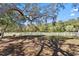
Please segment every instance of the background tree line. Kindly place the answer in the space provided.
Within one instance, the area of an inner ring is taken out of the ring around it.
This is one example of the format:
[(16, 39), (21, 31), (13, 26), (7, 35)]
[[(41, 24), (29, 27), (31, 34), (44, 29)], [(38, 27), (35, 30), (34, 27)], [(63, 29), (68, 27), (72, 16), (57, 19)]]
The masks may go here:
[[(78, 32), (79, 28), (79, 19), (71, 19), (67, 21), (62, 22), (64, 21), (60, 21), (56, 22), (56, 24), (52, 26), (52, 23), (48, 23), (47, 25), (48, 27), (47, 28), (47, 32)], [(40, 29), (39, 30), (32, 25), (20, 25), (19, 27), (19, 25), (15, 23), (11, 23), (9, 20), (8, 23), (9, 24), (6, 29), (6, 32), (39, 32), (37, 31), (41, 32), (45, 32), (46, 27), (47, 26), (43, 24), (43, 23), (39, 25), (36, 26)], [(6, 27), (4, 23), (8, 21), (3, 21), (3, 25), (1, 21), (0, 26), (1, 29), (2, 27), (5, 28)], [(6, 17), (3, 18), (8, 19)], [(22, 28), (21, 29), (21, 27), (22, 27)]]

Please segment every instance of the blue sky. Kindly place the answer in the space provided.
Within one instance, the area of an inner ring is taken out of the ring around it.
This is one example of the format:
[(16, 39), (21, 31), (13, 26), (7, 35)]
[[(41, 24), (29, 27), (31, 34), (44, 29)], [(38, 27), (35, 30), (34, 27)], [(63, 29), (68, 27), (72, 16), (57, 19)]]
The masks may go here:
[(60, 12), (58, 16), (58, 20), (60, 20), (65, 21), (70, 19), (79, 17), (79, 13), (77, 8), (73, 9), (71, 5), (72, 4), (67, 4), (65, 5), (66, 7), (67, 8), (61, 11)]
[[(65, 4), (65, 9), (60, 11), (57, 19), (59, 21), (60, 20), (64, 21), (74, 18), (79, 17), (79, 15), (78, 8), (73, 9), (71, 5), (71, 3), (67, 4)], [(48, 5), (46, 3), (43, 3), (39, 5), (44, 8), (44, 7)], [(20, 4), (18, 7), (22, 9), (24, 6), (24, 4)]]

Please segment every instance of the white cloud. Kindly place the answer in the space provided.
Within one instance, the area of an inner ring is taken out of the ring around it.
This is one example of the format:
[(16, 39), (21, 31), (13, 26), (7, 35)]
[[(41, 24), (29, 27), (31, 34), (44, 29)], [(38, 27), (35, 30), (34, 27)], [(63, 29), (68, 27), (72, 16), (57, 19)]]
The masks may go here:
[(78, 11), (78, 8), (74, 9), (72, 10), (74, 11)]
[(71, 14), (69, 15), (71, 16), (75, 16), (75, 14), (73, 13)]
[(72, 9), (71, 12), (77, 12), (78, 10), (78, 8), (74, 8), (76, 9)]
[(75, 8), (71, 10), (71, 12), (70, 16), (76, 16), (74, 15), (78, 12), (78, 8)]

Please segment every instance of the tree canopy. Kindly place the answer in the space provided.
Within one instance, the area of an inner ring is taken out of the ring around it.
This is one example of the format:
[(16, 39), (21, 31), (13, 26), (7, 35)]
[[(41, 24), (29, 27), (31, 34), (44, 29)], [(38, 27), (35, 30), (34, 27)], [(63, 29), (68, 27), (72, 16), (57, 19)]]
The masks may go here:
[[(21, 3), (17, 4), (12, 4), (14, 3), (10, 4), (4, 3), (5, 4), (0, 4), (0, 21), (3, 25), (3, 23), (6, 24), (10, 25), (11, 24), (13, 23), (17, 24), (22, 30), (23, 25), (24, 27), (25, 21), (27, 26), (29, 25), (29, 28), (30, 26), (32, 30), (32, 27), (36, 29), (36, 31), (40, 31), (40, 30), (39, 26), (44, 25), (43, 28), (44, 26), (44, 31), (45, 31), (49, 30), (48, 25), (49, 27), (48, 22), (49, 21), (51, 21), (52, 25), (52, 30), (54, 28), (58, 15), (60, 11), (60, 10), (64, 10), (65, 8), (65, 4), (61, 3), (49, 3), (45, 5), (47, 6), (41, 7), (41, 3), (37, 4), (39, 3), (31, 3), (21, 4), (23, 3), (19, 4)], [(79, 4), (72, 4), (72, 8), (78, 8)], [(61, 26), (61, 27), (65, 25), (63, 24), (59, 26)], [(61, 21), (60, 25), (62, 23)], [(8, 24), (9, 22), (10, 24)], [(58, 26), (57, 28), (59, 28)]]

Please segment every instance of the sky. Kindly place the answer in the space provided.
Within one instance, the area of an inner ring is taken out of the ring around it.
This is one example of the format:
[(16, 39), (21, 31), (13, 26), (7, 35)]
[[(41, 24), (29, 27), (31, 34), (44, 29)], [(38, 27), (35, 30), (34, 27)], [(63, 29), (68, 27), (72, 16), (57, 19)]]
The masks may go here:
[(66, 7), (67, 8), (61, 11), (60, 12), (57, 19), (60, 20), (65, 21), (70, 19), (79, 17), (79, 13), (78, 8), (74, 8), (76, 9), (72, 8), (71, 4), (67, 4), (65, 5)]
[[(57, 21), (61, 21), (59, 20), (63, 21), (67, 21), (67, 20), (79, 17), (79, 12), (78, 8), (74, 8), (76, 9), (72, 8), (71, 3), (67, 3), (69, 4), (65, 4), (65, 9), (60, 11), (58, 17), (57, 16)], [(47, 4), (47, 3), (43, 3), (39, 5), (43, 8), (48, 5)], [(20, 4), (18, 7), (22, 9), (24, 6), (23, 4)]]

